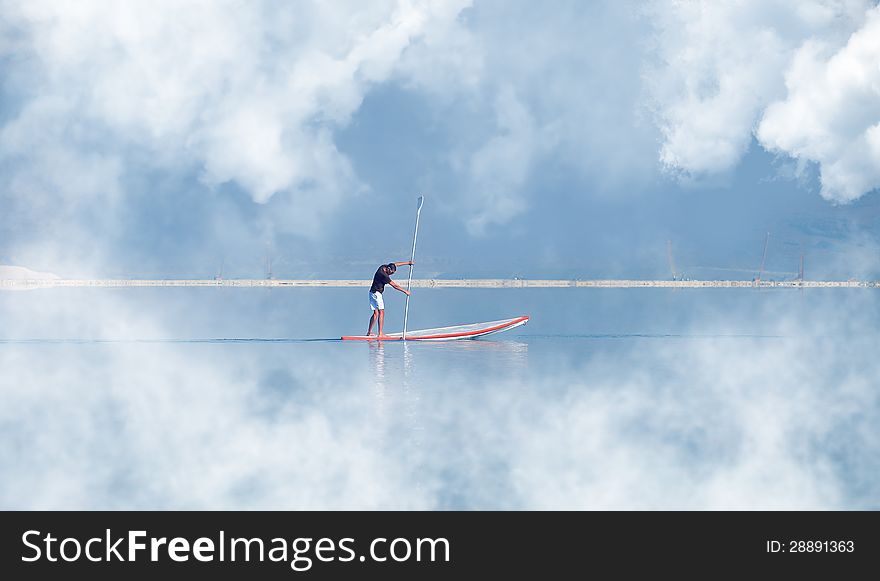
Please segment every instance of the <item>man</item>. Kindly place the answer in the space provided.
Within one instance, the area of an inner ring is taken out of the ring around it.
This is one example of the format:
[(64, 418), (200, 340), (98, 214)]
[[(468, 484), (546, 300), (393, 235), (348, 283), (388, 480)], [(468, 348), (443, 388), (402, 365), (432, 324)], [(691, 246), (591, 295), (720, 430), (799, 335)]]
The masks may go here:
[(370, 305), (372, 312), (366, 336), (370, 336), (375, 322), (378, 317), (378, 336), (384, 336), (384, 308), (383, 293), (385, 285), (387, 284), (409, 296), (411, 292), (401, 287), (390, 278), (396, 271), (398, 266), (408, 265), (412, 267), (413, 261), (406, 261), (404, 262), (394, 262), (380, 266), (376, 272), (370, 290)]

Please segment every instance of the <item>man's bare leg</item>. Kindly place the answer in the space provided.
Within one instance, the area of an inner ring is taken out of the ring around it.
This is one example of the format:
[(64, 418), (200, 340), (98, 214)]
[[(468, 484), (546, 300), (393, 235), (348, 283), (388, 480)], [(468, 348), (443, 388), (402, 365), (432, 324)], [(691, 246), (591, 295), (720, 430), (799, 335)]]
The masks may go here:
[(377, 311), (379, 312), (378, 319), (378, 332), (379, 336), (384, 336), (384, 308)]
[(366, 336), (370, 336), (377, 316), (375, 310), (371, 313), (371, 317), (369, 323), (368, 330)]

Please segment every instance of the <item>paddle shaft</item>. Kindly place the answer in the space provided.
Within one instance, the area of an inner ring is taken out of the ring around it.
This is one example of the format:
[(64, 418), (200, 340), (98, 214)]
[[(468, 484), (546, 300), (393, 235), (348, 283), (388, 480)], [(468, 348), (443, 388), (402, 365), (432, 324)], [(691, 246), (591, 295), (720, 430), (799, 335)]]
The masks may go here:
[[(417, 204), (417, 214), (415, 224), (411, 257), (411, 262), (413, 262), (415, 253), (420, 213), (424, 200), (424, 196), (419, 196)], [(405, 304), (405, 312), (402, 339), (406, 341), (406, 336), (408, 316), (409, 297), (411, 295), (407, 294)], [(410, 291), (413, 270), (413, 266), (411, 263), (407, 285), (407, 291)]]

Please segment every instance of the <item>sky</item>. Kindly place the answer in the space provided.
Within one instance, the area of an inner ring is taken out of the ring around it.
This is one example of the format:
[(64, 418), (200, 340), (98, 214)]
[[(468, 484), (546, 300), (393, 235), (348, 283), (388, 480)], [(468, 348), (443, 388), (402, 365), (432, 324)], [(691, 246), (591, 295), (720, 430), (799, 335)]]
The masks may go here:
[(877, 70), (880, 11), (873, 2), (822, 0), (803, 1), (550, 3), (449, 0), (350, 2), (77, 2), (32, 1), (0, 3), (0, 263), (70, 277), (264, 277), (369, 277), (376, 263), (409, 258), (416, 196), (426, 196), (416, 276), (625, 277), (666, 278), (672, 275), (666, 248), (671, 245), (676, 269), (693, 278), (753, 278), (769, 231), (766, 271), (796, 274), (803, 253), (808, 278), (878, 277), (876, 188), (880, 185), (880, 74)]
[[(671, 278), (670, 248), (678, 277), (750, 279), (757, 275), (766, 239), (765, 278), (795, 278), (803, 256), (807, 279), (880, 278), (880, 9), (874, 1), (599, 2), (474, 0), (53, 2), (0, 0), (0, 273), (92, 278), (295, 278), (370, 278), (379, 263), (409, 259), (417, 197), (424, 194), (414, 277)], [(249, 339), (320, 339), (366, 331), (366, 293), (352, 289), (53, 289), (0, 293), (0, 506), (11, 508), (449, 508), (877, 509), (877, 308), (873, 289), (778, 291), (770, 289), (606, 289), (428, 290), (413, 297), (412, 329), (531, 314), (530, 324), (504, 341), (376, 349), (321, 342), (247, 344)], [(403, 295), (390, 293), (387, 325), (401, 327)]]

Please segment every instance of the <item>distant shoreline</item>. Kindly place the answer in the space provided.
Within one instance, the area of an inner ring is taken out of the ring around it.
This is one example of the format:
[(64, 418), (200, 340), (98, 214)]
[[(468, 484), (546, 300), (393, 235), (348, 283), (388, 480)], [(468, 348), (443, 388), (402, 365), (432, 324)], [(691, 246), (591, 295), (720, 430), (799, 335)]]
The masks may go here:
[[(650, 280), (628, 279), (593, 279), (589, 280), (569, 279), (412, 279), (412, 288), (729, 288), (880, 288), (880, 281), (847, 280), (812, 281), (808, 280), (758, 281), (732, 280)], [(22, 290), (44, 288), (88, 288), (169, 287), (240, 287), (263, 288), (299, 287), (367, 287), (371, 282), (367, 280), (342, 279), (336, 280), (298, 279), (64, 279), (0, 279), (0, 290)]]

